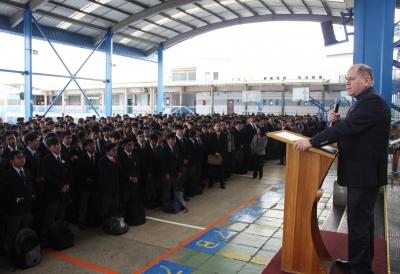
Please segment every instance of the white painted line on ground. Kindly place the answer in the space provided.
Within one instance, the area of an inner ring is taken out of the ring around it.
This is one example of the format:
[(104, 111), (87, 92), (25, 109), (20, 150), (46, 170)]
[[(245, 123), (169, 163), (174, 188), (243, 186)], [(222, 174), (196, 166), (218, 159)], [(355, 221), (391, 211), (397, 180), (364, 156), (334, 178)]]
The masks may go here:
[[(261, 177), (264, 179), (275, 179), (276, 181), (277, 177)], [(254, 176), (250, 175), (238, 175), (240, 176), (247, 177), (251, 177), (251, 178)]]
[(178, 225), (187, 227), (203, 230), (206, 228), (195, 226), (189, 225), (181, 223), (169, 221), (156, 218), (146, 216), (147, 219), (149, 219), (162, 222)]

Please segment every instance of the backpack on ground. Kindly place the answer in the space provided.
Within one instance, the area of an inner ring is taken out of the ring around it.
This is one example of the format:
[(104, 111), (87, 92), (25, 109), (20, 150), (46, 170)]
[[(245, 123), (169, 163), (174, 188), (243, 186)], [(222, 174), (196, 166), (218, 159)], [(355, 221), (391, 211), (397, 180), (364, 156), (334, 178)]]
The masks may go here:
[(15, 266), (16, 268), (25, 269), (38, 265), (42, 259), (42, 254), (39, 240), (36, 234), (32, 229), (28, 228), (22, 228), (17, 234), (15, 241), (16, 254), (14, 259)]
[(59, 220), (55, 222), (54, 222), (47, 235), (47, 240), (50, 246), (54, 249), (58, 251), (61, 251), (70, 248), (74, 246), (74, 235), (69, 228), (69, 225), (67, 221), (63, 220)]
[(140, 199), (134, 197), (130, 197), (127, 202), (126, 208), (125, 211), (125, 218), (128, 225), (136, 226), (144, 224), (146, 222), (145, 211), (144, 205)]
[(182, 191), (178, 188), (180, 187), (176, 187), (174, 190), (174, 200), (178, 202), (180, 205), (180, 210), (183, 211), (185, 212), (183, 213), (187, 213), (188, 211), (186, 204), (185, 204)]
[(176, 200), (175, 199), (171, 201), (169, 207), (169, 212), (172, 214), (176, 214), (180, 212), (181, 211), (181, 207), (180, 203)]
[(114, 235), (120, 235), (128, 232), (129, 231), (129, 227), (122, 215), (117, 214), (113, 215), (112, 215), (107, 218), (106, 219), (103, 226), (103, 230), (108, 233)]

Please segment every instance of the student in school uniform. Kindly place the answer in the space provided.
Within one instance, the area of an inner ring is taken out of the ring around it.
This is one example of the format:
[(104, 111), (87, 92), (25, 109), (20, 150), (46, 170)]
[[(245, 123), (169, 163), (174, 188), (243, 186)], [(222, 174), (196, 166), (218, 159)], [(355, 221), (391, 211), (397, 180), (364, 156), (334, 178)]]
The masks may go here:
[(41, 171), (46, 182), (44, 186), (45, 206), (44, 213), (43, 234), (41, 246), (43, 249), (48, 247), (46, 236), (53, 222), (57, 220), (63, 220), (67, 205), (70, 198), (70, 193), (69, 189), (72, 182), (72, 170), (69, 157), (68, 155), (61, 153), (61, 147), (58, 138), (52, 137), (46, 140), (47, 149), (51, 152), (41, 160)]
[[(100, 212), (100, 196), (98, 192), (99, 186), (100, 173), (98, 165), (100, 158), (100, 154), (95, 152), (94, 140), (89, 138), (84, 141), (83, 146), (86, 152), (80, 156), (77, 162), (77, 165), (75, 169), (75, 176), (80, 189), (81, 189), (81, 197), (78, 222), (78, 225), (81, 230), (86, 230), (87, 228), (86, 224), (87, 210), (88, 206), (92, 206), (96, 207), (97, 211)], [(89, 202), (92, 197), (93, 205), (89, 205)]]
[(8, 159), (12, 167), (5, 171), (0, 178), (0, 196), (5, 209), (7, 233), (7, 242), (9, 258), (11, 262), (15, 262), (15, 257), (16, 253), (15, 248), (15, 239), (17, 234), (20, 229), (29, 227), (31, 217), (32, 201), (35, 197), (34, 195), (30, 172), (29, 170), (24, 168), (25, 158), (22, 152), (17, 150), (9, 152)]
[(118, 213), (119, 201), (119, 189), (120, 191), (119, 175), (120, 163), (117, 157), (117, 145), (112, 143), (104, 145), (104, 149), (105, 155), (99, 160), (100, 182), (99, 187), (102, 207), (101, 211), (102, 221), (104, 222), (107, 217), (114, 214)]

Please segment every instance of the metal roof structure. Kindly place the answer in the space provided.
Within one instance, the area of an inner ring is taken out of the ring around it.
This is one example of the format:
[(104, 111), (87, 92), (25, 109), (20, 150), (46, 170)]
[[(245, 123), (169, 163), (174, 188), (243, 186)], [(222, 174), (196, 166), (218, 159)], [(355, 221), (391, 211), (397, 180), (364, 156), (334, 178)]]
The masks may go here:
[[(22, 27), (23, 11), (30, 8), (33, 12), (33, 16), (53, 41), (70, 45), (88, 48), (94, 48), (109, 31), (113, 34), (114, 50), (115, 54), (156, 62), (157, 47), (162, 46), (166, 49), (178, 43), (207, 32), (226, 27), (250, 23), (278, 21), (304, 21), (321, 22), (331, 20), (335, 23), (341, 24), (341, 17), (340, 12), (346, 11), (344, 0), (181, 0), (37, 0), (0, 0), (0, 31), (22, 34)], [(41, 38), (40, 34), (33, 29), (33, 37)]]

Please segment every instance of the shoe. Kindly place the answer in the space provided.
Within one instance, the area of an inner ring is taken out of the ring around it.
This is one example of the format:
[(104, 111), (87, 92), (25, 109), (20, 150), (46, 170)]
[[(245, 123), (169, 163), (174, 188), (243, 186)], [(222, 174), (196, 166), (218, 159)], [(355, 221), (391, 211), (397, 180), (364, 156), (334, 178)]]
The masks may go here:
[(227, 188), (223, 185), (221, 185), (220, 188), (225, 189)]
[(50, 247), (50, 246), (46, 241), (45, 243), (44, 241), (40, 243), (40, 248), (42, 249), (46, 249)]
[(208, 185), (208, 189), (213, 188), (213, 185)]
[(277, 165), (284, 165), (284, 163), (277, 163)]
[(349, 265), (348, 261), (343, 260), (339, 259), (336, 260), (336, 265), (341, 268), (348, 269), (346, 270), (351, 270), (352, 267)]
[(184, 201), (190, 201), (190, 198), (186, 196), (183, 196)]
[(262, 177), (257, 178), (260, 179), (262, 179)]
[(150, 210), (155, 210), (155, 205), (147, 203), (143, 204), (146, 205), (144, 206)]
[(169, 209), (167, 208), (163, 208), (163, 212), (166, 213), (170, 213)]
[(258, 176), (253, 176), (252, 179), (256, 179), (257, 177)]
[(82, 230), (87, 230), (87, 227), (85, 223), (78, 223), (78, 227)]
[(7, 254), (7, 252), (5, 248), (3, 247), (5, 246), (0, 246), (0, 256), (6, 256)]

